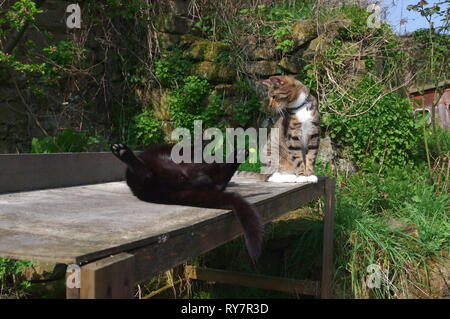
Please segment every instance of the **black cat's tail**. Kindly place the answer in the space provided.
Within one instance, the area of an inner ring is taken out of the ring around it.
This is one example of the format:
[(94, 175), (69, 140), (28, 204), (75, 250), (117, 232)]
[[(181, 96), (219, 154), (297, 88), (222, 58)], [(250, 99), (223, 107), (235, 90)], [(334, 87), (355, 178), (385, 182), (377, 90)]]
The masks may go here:
[(263, 224), (261, 218), (252, 205), (239, 195), (235, 193), (216, 191), (190, 190), (184, 190), (170, 194), (168, 199), (171, 203), (188, 205), (212, 208), (227, 207), (232, 208), (244, 231), (245, 243), (250, 257), (255, 261), (259, 256), (261, 252), (263, 232)]
[(246, 246), (249, 254), (252, 259), (255, 260), (258, 258), (261, 252), (262, 241), (263, 231), (263, 224), (260, 215), (256, 211), (253, 206), (249, 204), (246, 200), (239, 195), (231, 193), (225, 193), (228, 194), (233, 195), (232, 202), (233, 210), (240, 222), (244, 230), (244, 237)]

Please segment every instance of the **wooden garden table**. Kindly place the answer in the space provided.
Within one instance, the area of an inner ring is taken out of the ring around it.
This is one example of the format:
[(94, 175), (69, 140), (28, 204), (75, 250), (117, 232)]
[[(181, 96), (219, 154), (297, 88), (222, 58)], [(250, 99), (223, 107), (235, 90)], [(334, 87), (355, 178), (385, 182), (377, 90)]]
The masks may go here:
[[(155, 204), (143, 202), (134, 197), (123, 180), (124, 165), (109, 153), (66, 153), (62, 154), (36, 154), (0, 155), (0, 256), (8, 258), (69, 264), (72, 274), (79, 275), (80, 285), (68, 285), (67, 298), (131, 298), (134, 284), (160, 272), (170, 269), (242, 235), (242, 228), (232, 212), (224, 209), (209, 209), (185, 206)], [(326, 299), (331, 297), (333, 237), (334, 190), (334, 180), (326, 177), (320, 177), (317, 184), (287, 184), (260, 182), (252, 179), (234, 178), (227, 190), (239, 193), (255, 206), (266, 223), (321, 196), (325, 195), (322, 283), (261, 276), (248, 280), (248, 284), (262, 288), (316, 295)], [(189, 267), (189, 277), (196, 279), (219, 281), (245, 284), (245, 274), (220, 273), (216, 276), (208, 270)]]

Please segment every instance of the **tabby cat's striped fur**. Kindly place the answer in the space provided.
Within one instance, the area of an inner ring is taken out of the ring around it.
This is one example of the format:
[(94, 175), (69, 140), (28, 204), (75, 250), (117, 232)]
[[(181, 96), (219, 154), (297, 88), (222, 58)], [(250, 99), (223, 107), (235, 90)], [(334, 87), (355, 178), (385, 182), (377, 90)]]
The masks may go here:
[[(270, 177), (267, 181), (280, 182), (317, 182), (317, 178), (314, 174), (314, 166), (318, 151), (320, 140), (320, 119), (318, 107), (318, 103), (315, 97), (311, 95), (309, 89), (299, 81), (290, 76), (273, 76), (263, 82), (269, 89), (269, 107), (277, 111), (281, 115), (274, 127), (279, 129), (279, 138), (276, 146), (279, 150), (279, 164), (278, 168)], [(266, 146), (269, 164), (272, 159), (270, 157), (270, 137)]]

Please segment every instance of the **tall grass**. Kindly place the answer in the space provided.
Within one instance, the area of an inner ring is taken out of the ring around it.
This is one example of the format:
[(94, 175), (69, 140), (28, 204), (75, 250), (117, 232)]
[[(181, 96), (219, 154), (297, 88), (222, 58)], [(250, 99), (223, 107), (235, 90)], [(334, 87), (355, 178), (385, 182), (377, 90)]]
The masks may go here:
[[(357, 298), (394, 298), (408, 296), (408, 291), (413, 285), (426, 293), (427, 277), (427, 261), (430, 256), (438, 255), (442, 250), (449, 249), (450, 239), (450, 223), (448, 207), (449, 196), (445, 193), (437, 192), (434, 185), (428, 183), (428, 173), (425, 167), (389, 168), (382, 176), (375, 173), (359, 173), (348, 178), (337, 177), (336, 225), (335, 232), (336, 281), (343, 290), (344, 295), (351, 295)], [(366, 283), (367, 267), (372, 264), (378, 265), (387, 276), (382, 280), (380, 288), (368, 289)]]
[[(423, 296), (431, 296), (428, 285), (428, 262), (431, 257), (438, 256), (450, 247), (449, 195), (429, 183), (429, 173), (426, 166), (385, 169), (383, 174), (378, 174), (378, 168), (373, 168), (373, 172), (361, 172), (348, 176), (333, 173), (329, 168), (318, 168), (317, 174), (336, 177), (335, 246), (334, 254), (335, 266), (334, 281), (335, 297), (348, 298), (400, 298), (411, 297), (411, 291), (421, 291)], [(290, 214), (295, 217), (266, 225), (264, 251), (257, 268), (247, 261), (244, 249), (240, 240), (227, 244), (196, 261), (202, 264), (212, 267), (304, 279), (309, 278), (320, 280), (323, 230), (322, 217), (323, 205), (322, 200), (309, 204), (302, 209)], [(244, 297), (285, 297), (289, 295), (266, 292), (251, 288), (220, 286), (216, 289), (200, 285), (193, 290), (195, 295), (206, 294), (211, 297), (235, 296)], [(366, 283), (369, 273), (367, 267), (373, 264), (379, 266), (381, 276), (380, 288), (369, 288)]]

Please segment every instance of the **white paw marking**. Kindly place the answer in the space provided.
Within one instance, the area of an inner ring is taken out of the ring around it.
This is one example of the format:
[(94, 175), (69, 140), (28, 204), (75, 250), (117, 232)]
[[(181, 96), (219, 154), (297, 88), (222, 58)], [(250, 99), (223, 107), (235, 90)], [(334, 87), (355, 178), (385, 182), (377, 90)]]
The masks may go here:
[(317, 183), (318, 181), (318, 180), (317, 176), (313, 175), (309, 175), (311, 176), (297, 176), (296, 182), (299, 183)]
[(318, 181), (318, 180), (317, 176), (313, 175), (311, 175), (306, 178), (308, 178), (308, 182), (313, 183), (317, 183)]
[(296, 178), (296, 182), (299, 183), (307, 183), (308, 181), (307, 176), (297, 176)]
[(275, 173), (271, 175), (271, 176), (268, 180), (269, 182), (286, 183), (295, 183), (296, 181), (296, 176), (293, 174), (283, 174), (276, 172)]

